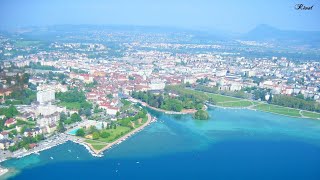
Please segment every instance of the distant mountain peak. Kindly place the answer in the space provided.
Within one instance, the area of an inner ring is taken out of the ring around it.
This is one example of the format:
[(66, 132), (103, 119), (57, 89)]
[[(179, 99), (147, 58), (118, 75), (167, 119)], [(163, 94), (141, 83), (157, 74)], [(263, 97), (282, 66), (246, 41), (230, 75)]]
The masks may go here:
[(253, 29), (250, 31), (280, 31), (280, 30), (272, 26), (265, 24), (262, 24), (258, 25)]
[(276, 28), (266, 24), (260, 24), (246, 34), (245, 37), (250, 38), (257, 39), (266, 38), (270, 38), (270, 37), (274, 38), (280, 36), (278, 35), (282, 35), (282, 31)]
[(320, 32), (316, 31), (306, 31), (286, 30), (282, 30), (271, 26), (266, 24), (260, 24), (250, 31), (242, 36), (243, 41), (244, 40), (265, 41), (275, 41), (285, 43), (289, 43), (314, 45), (319, 44), (320, 40)]

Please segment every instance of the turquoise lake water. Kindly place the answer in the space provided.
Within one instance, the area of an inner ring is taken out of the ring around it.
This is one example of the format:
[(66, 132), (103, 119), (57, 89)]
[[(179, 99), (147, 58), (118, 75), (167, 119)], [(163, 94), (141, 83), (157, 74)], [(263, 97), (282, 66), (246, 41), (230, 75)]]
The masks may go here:
[(14, 169), (10, 177), (14, 179), (60, 179), (88, 179), (93, 177), (108, 179), (320, 179), (320, 120), (292, 118), (256, 111), (215, 108), (208, 111), (212, 119), (205, 121), (193, 120), (190, 115), (167, 115), (150, 110), (151, 114), (157, 117), (158, 121), (152, 124), (139, 133), (120, 144), (106, 151), (103, 158), (92, 157), (85, 148), (80, 145), (69, 142), (46, 151), (41, 152), (40, 155), (33, 155), (20, 159), (9, 160), (0, 165)]

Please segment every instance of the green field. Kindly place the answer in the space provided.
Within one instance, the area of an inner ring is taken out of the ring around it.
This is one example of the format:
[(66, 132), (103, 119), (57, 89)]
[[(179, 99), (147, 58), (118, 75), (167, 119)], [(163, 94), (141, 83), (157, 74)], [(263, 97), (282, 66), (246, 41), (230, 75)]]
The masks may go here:
[(253, 101), (252, 100), (253, 105), (257, 105), (262, 104), (264, 103)]
[(85, 140), (85, 142), (91, 144), (94, 149), (96, 150), (100, 150), (106, 146), (107, 144), (106, 143), (93, 140)]
[(263, 111), (268, 112), (284, 115), (296, 117), (301, 117), (300, 113), (298, 112), (301, 111), (297, 109), (293, 109), (285, 107), (278, 106), (270, 104), (260, 104), (258, 105), (257, 105), (253, 108), (255, 109)]
[(143, 117), (140, 125), (137, 120), (135, 123), (135, 128), (137, 128), (141, 126), (145, 123), (146, 123), (148, 118), (146, 117), (144, 117), (144, 119)]
[(315, 119), (320, 118), (320, 113), (318, 113), (314, 112), (302, 111), (302, 115), (310, 118), (314, 118)]
[(216, 94), (205, 93), (209, 96), (209, 97), (213, 99), (216, 103), (228, 101), (241, 101), (241, 99), (236, 98), (222, 95)]
[[(303, 116), (299, 113), (300, 111), (299, 109), (295, 109), (286, 107), (279, 106), (271, 104), (267, 104), (262, 102), (253, 101), (244, 99), (236, 98), (219, 94), (215, 94), (194, 90), (188, 89), (184, 89), (184, 91), (186, 91), (191, 92), (195, 94), (204, 96), (206, 98), (212, 98), (216, 104), (217, 106), (226, 107), (248, 107), (253, 106), (250, 108), (266, 112), (275, 113), (277, 114), (289, 116), (296, 117), (306, 117), (315, 119), (320, 118), (320, 113), (306, 111), (302, 111)], [(175, 88), (180, 88), (181, 90), (181, 87), (177, 87)]]
[(108, 129), (104, 130), (108, 132), (109, 134), (110, 132), (110, 136), (106, 138), (99, 138), (98, 141), (105, 142), (112, 142), (124, 135), (131, 131), (132, 130), (128, 127), (122, 126), (117, 126), (117, 128), (115, 129)]
[(104, 130), (111, 134), (110, 135), (110, 136), (106, 138), (100, 138), (95, 140), (87, 139), (86, 138), (85, 142), (91, 144), (94, 149), (96, 150), (100, 150), (106, 146), (109, 143), (114, 141), (131, 131), (131, 129), (129, 127), (119, 126), (115, 129), (106, 129)]
[(36, 124), (36, 122), (34, 121), (28, 121), (17, 119), (17, 124), (15, 125), (22, 125), (35, 126)]
[(202, 96), (205, 94), (205, 97), (208, 98), (212, 98), (216, 103), (220, 102), (231, 101), (239, 101), (243, 99), (241, 99), (228, 96), (221, 95), (219, 94), (215, 94), (204, 92), (199, 91), (190, 89), (184, 89), (180, 87), (175, 87), (181, 90), (183, 89), (183, 91), (195, 94)]
[(216, 103), (216, 105), (224, 107), (248, 107), (254, 104), (251, 101), (243, 100), (238, 101), (240, 100), (236, 101), (226, 102), (220, 102)]
[(72, 103), (65, 102), (61, 102), (60, 101), (59, 106), (63, 106), (70, 110), (79, 110), (81, 108), (81, 104), (77, 102), (70, 102)]

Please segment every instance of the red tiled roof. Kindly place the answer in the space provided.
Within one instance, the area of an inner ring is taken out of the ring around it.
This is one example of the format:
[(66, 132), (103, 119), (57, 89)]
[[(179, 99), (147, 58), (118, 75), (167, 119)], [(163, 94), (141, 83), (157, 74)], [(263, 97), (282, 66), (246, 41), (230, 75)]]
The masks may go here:
[(0, 133), (0, 134), (4, 135), (4, 136), (9, 134), (10, 133), (4, 131)]
[(5, 125), (12, 124), (16, 123), (16, 120), (13, 118), (9, 118), (9, 119), (5, 121)]
[(29, 145), (30, 150), (31, 149), (37, 146), (37, 144), (33, 143)]

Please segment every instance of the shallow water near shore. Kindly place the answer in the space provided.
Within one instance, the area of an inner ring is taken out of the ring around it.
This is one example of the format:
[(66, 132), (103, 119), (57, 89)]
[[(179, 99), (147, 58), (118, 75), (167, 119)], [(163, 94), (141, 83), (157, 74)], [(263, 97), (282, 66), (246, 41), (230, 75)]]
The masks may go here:
[(93, 157), (83, 146), (69, 142), (42, 152), (38, 155), (32, 155), (19, 159), (13, 159), (0, 164), (5, 167), (13, 168), (17, 171), (12, 174), (11, 179), (45, 179), (70, 178), (87, 179), (91, 178), (118, 179), (227, 179), (320, 179), (320, 132), (320, 120), (292, 118), (257, 111), (214, 108), (209, 110), (211, 119), (207, 121), (192, 120), (191, 115), (169, 115), (149, 110), (152, 115), (157, 117), (159, 120), (120, 144), (113, 147), (105, 152), (102, 158)]

